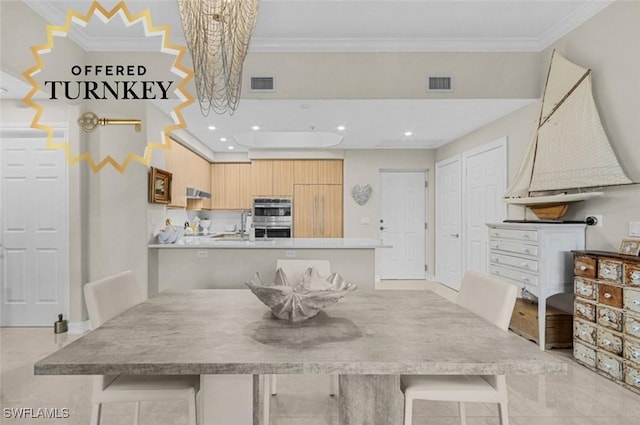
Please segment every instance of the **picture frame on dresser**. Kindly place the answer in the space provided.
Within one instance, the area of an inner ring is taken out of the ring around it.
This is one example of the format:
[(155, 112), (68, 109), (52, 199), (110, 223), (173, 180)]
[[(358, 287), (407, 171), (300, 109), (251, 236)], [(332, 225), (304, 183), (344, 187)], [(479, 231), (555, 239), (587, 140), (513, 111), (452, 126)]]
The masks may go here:
[(622, 239), (620, 247), (618, 251), (618, 254), (640, 256), (640, 239)]

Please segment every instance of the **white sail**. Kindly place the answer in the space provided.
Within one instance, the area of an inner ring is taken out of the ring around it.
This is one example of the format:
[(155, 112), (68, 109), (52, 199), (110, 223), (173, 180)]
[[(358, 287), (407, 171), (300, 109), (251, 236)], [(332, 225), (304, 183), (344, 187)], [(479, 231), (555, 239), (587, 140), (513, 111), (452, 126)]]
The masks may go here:
[(524, 159), (521, 163), (520, 168), (511, 183), (505, 195), (506, 198), (515, 197), (524, 197), (528, 196), (533, 170), (534, 160), (536, 152), (537, 138), (537, 133), (535, 133), (526, 151)]
[(605, 186), (632, 183), (622, 171), (603, 128), (592, 96), (591, 75), (589, 75), (558, 108), (552, 116), (539, 128), (537, 149), (530, 191), (548, 191)]
[(551, 114), (553, 110), (564, 98), (579, 81), (590, 71), (587, 69), (574, 64), (558, 53), (554, 50), (544, 93), (541, 115), (543, 123), (547, 117)]
[[(540, 125), (529, 147), (518, 172), (505, 195), (507, 203), (527, 204), (524, 198), (531, 192), (539, 192), (588, 188), (632, 183), (622, 170), (602, 126), (592, 94), (591, 71), (574, 64), (554, 51), (541, 108)], [(531, 204), (541, 204), (532, 200)]]

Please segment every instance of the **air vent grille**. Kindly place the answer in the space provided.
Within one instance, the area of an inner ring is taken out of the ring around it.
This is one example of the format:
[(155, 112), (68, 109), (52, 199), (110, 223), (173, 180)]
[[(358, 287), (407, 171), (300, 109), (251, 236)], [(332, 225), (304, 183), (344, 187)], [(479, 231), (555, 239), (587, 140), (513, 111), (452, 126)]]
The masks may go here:
[(251, 77), (251, 90), (260, 91), (274, 91), (274, 77)]
[(452, 77), (448, 76), (428, 76), (428, 91), (453, 91)]

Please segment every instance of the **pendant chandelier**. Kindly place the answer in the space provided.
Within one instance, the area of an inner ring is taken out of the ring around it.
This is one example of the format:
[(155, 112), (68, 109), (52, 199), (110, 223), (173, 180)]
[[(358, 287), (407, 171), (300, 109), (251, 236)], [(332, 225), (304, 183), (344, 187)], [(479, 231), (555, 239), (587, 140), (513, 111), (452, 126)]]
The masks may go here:
[(178, 0), (183, 29), (187, 44), (192, 56), (197, 94), (203, 116), (207, 116), (211, 110), (220, 115), (228, 112), (232, 115), (238, 106), (241, 91), (243, 63), (246, 55), (257, 17), (259, 0)]

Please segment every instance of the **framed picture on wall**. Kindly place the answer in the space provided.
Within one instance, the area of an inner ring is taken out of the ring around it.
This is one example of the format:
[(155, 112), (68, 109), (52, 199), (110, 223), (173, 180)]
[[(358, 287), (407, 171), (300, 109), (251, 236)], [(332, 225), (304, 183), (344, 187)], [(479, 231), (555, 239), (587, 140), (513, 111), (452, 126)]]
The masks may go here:
[(149, 203), (160, 203), (167, 204), (171, 202), (171, 187), (172, 175), (170, 172), (153, 167), (151, 167), (149, 174)]
[(640, 255), (640, 239), (623, 239), (620, 246), (618, 253), (628, 255), (633, 255), (637, 256)]

